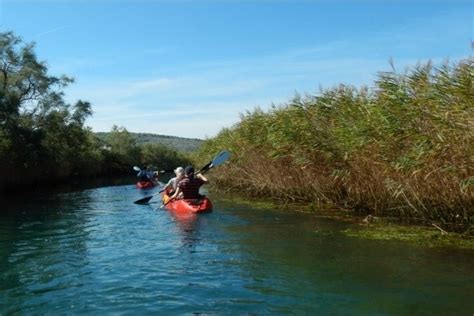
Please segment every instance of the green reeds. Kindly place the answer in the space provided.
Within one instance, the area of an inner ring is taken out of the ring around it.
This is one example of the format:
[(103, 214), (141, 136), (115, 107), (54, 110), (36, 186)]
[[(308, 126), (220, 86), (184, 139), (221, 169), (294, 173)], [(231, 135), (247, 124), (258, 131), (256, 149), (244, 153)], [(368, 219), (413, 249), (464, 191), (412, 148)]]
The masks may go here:
[(358, 88), (343, 85), (322, 91), (317, 95), (297, 96), (286, 104), (272, 107), (269, 111), (255, 110), (242, 115), (239, 123), (221, 131), (217, 137), (207, 140), (200, 152), (211, 154), (223, 147), (233, 151), (232, 162), (213, 177), (218, 187), (238, 191), (255, 196), (269, 196), (287, 201), (325, 202), (367, 213), (435, 221), (451, 229), (463, 230), (474, 224), (474, 109), (473, 60), (467, 59), (453, 64), (445, 63), (435, 69), (430, 63), (417, 66), (402, 74), (394, 72), (380, 72), (373, 88)]

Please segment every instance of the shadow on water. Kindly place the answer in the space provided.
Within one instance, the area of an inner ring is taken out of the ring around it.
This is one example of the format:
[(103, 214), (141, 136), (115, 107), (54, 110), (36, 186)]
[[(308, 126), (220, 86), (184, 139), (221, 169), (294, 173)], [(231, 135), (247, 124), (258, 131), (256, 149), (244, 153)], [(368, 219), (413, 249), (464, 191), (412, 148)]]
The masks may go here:
[(127, 185), (136, 183), (137, 179), (135, 176), (124, 176), (112, 177), (107, 177), (89, 178), (83, 179), (85, 178), (77, 179), (71, 178), (71, 181), (55, 184), (39, 185), (32, 187), (27, 187), (23, 190), (16, 189), (11, 191), (0, 193), (0, 201), (3, 203), (15, 204), (22, 201), (34, 199), (38, 197), (51, 196), (62, 193), (83, 191), (84, 190), (105, 187)]

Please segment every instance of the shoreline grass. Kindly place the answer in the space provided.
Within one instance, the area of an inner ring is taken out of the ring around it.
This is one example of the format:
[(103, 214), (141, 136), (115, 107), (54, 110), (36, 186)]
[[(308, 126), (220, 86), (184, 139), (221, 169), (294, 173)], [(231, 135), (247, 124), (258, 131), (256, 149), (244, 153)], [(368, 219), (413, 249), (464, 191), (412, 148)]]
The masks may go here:
[(311, 203), (317, 205), (329, 204), (341, 209), (350, 209), (357, 213), (433, 222), (448, 231), (473, 232), (474, 216), (474, 111), (473, 60), (469, 58), (453, 63), (445, 63), (435, 68), (431, 63), (420, 64), (402, 73), (392, 72), (380, 72), (373, 88), (342, 85), (322, 91), (316, 95), (297, 96), (288, 102), (265, 111), (258, 108), (241, 115), (240, 122), (229, 128), (223, 129), (216, 137), (206, 140), (196, 157), (212, 155), (224, 147), (232, 152), (232, 162), (220, 168), (220, 172), (213, 176), (214, 187), (220, 190), (236, 192), (250, 197), (270, 197), (285, 203), (290, 202)]

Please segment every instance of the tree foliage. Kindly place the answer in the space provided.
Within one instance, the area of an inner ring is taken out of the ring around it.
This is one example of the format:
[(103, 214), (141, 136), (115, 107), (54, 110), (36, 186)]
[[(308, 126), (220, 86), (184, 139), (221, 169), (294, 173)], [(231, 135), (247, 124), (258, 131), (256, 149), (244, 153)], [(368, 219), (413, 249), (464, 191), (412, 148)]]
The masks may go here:
[[(73, 104), (66, 103), (62, 89), (74, 81), (66, 76), (53, 76), (49, 74), (46, 63), (38, 60), (34, 50), (34, 43), (26, 44), (12, 32), (0, 33), (0, 189), (18, 185), (45, 182), (54, 182), (61, 178), (110, 174), (130, 173), (133, 165), (142, 161), (142, 153), (148, 152), (137, 145), (135, 140), (126, 129), (115, 126), (105, 141), (98, 138), (91, 130), (84, 125), (88, 117), (92, 116), (92, 106), (88, 101), (79, 100)], [(170, 157), (177, 154), (174, 150), (162, 148), (153, 160), (158, 162), (162, 159), (159, 155)], [(152, 160), (149, 154), (146, 160)]]

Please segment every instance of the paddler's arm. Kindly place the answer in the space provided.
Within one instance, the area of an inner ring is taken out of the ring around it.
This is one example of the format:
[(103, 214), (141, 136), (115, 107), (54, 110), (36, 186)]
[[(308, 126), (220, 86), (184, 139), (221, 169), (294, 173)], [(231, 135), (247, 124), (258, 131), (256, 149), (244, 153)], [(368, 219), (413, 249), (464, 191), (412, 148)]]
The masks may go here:
[(179, 185), (176, 190), (172, 196), (171, 195), (170, 200), (172, 199), (176, 199), (176, 198), (181, 191), (181, 188), (180, 190)]
[(209, 183), (208, 179), (206, 177), (200, 173), (199, 173), (195, 176), (200, 179), (205, 183), (203, 184), (205, 184)]
[(167, 184), (163, 187), (163, 191), (165, 191), (170, 188), (172, 188), (173, 184), (173, 178), (169, 180)]

